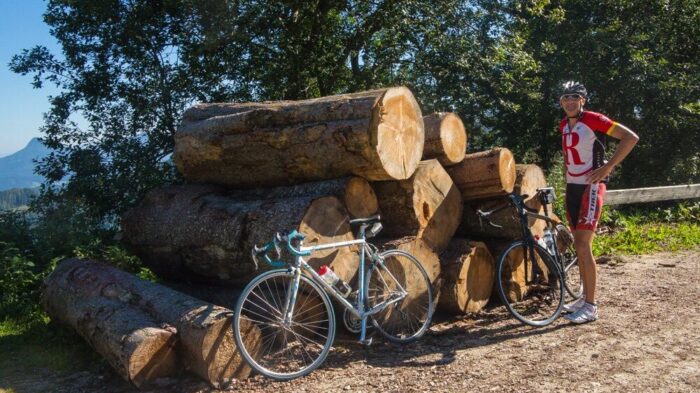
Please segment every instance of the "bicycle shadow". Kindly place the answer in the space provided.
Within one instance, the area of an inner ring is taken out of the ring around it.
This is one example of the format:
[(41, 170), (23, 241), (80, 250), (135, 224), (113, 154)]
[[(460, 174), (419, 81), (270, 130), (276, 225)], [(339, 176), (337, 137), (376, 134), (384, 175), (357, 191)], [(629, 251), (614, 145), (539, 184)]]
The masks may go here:
[[(371, 333), (375, 342), (369, 347), (364, 347), (357, 342), (357, 337), (344, 332), (340, 326), (335, 342), (336, 353), (328, 357), (324, 368), (344, 368), (348, 362), (362, 361), (373, 367), (387, 368), (396, 367), (421, 367), (444, 366), (456, 360), (458, 351), (467, 351), (498, 344), (509, 340), (541, 336), (573, 325), (563, 321), (557, 321), (547, 327), (537, 328), (523, 325), (504, 310), (503, 314), (482, 316), (474, 321), (473, 316), (455, 317), (436, 315), (430, 331), (418, 341), (407, 344), (388, 343), (376, 330)], [(441, 356), (436, 359), (436, 354)]]

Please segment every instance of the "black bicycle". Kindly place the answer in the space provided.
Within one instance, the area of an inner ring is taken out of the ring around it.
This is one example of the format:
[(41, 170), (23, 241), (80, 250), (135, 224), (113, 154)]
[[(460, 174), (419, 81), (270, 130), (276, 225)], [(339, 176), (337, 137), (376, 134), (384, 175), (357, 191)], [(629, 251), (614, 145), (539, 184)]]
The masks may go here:
[[(553, 187), (539, 188), (535, 197), (539, 199), (544, 208), (544, 216), (524, 203), (530, 197), (526, 195), (509, 194), (509, 202), (490, 211), (477, 211), (480, 220), (486, 220), (488, 224), (497, 228), (503, 227), (494, 223), (488, 218), (491, 214), (512, 206), (517, 210), (522, 229), (522, 238), (510, 243), (498, 258), (496, 276), (499, 296), (511, 314), (523, 323), (533, 326), (544, 326), (553, 322), (561, 313), (565, 299), (565, 290), (574, 300), (580, 297), (583, 289), (576, 256), (573, 246), (573, 237), (566, 227), (553, 221), (549, 216), (549, 206), (555, 199)], [(528, 222), (530, 217), (543, 220), (547, 223), (542, 239), (533, 236)]]

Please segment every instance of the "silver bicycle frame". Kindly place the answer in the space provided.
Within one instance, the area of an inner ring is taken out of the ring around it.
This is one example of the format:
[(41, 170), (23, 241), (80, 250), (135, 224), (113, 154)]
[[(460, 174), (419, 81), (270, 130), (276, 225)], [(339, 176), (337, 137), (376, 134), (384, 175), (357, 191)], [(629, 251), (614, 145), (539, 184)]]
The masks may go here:
[[(389, 271), (385, 269), (397, 285), (401, 292), (401, 296), (395, 299), (383, 302), (368, 310), (365, 309), (364, 289), (365, 285), (365, 255), (371, 256), (371, 251), (364, 236), (362, 239), (323, 244), (317, 246), (307, 247), (300, 244), (299, 249), (302, 252), (312, 252), (320, 250), (346, 247), (354, 245), (360, 245), (363, 250), (359, 253), (360, 261), (358, 275), (358, 287), (357, 306), (353, 305), (332, 286), (326, 282), (321, 277), (301, 256), (297, 256), (294, 267), (295, 271), (294, 281), (286, 300), (291, 301), (291, 309), (289, 302), (286, 306), (287, 312), (285, 316), (285, 321), (291, 317), (300, 279), (301, 269), (309, 273), (313, 280), (324, 288), (326, 292), (331, 294), (338, 302), (355, 316), (361, 320), (361, 326), (360, 341), (365, 343), (366, 337), (366, 326), (368, 317), (381, 311), (387, 307), (401, 300), (407, 295), (406, 291)], [(379, 265), (382, 269), (384, 265)]]

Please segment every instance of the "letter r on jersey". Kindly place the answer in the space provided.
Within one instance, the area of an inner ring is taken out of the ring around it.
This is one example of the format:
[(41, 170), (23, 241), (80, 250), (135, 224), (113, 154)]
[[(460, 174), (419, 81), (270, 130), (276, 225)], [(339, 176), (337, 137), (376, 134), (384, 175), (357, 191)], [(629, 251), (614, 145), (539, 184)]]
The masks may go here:
[(575, 148), (579, 142), (579, 135), (576, 133), (567, 133), (563, 135), (563, 148), (565, 155), (565, 160), (567, 165), (572, 163), (569, 158), (570, 154), (574, 165), (579, 165), (583, 164), (583, 163), (578, 152)]

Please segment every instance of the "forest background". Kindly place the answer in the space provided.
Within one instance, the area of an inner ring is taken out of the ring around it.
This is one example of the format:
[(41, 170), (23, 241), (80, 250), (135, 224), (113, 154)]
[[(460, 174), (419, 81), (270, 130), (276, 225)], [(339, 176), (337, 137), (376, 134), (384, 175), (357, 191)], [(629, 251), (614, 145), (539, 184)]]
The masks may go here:
[[(28, 210), (0, 212), (0, 333), (47, 322), (37, 303), (41, 281), (62, 258), (74, 256), (94, 257), (152, 279), (152, 275), (118, 245), (119, 217), (155, 186), (181, 182), (172, 164), (173, 136), (184, 110), (197, 102), (302, 99), (397, 85), (409, 86), (425, 112), (450, 111), (460, 115), (468, 129), (470, 153), (502, 145), (513, 151), (519, 162), (539, 164), (561, 190), (562, 160), (557, 127), (562, 114), (557, 102), (563, 81), (582, 81), (590, 91), (589, 109), (603, 113), (635, 130), (642, 140), (614, 175), (609, 188), (656, 186), (700, 182), (700, 40), (700, 0), (591, 1), (575, 0), (488, 1), (484, 0), (443, 1), (391, 0), (361, 1), (292, 1), (106, 0), (100, 1), (48, 0), (44, 19), (63, 50), (57, 54), (39, 46), (19, 52), (8, 66), (16, 73), (32, 76), (34, 88), (53, 85), (62, 93), (50, 97), (51, 110), (46, 114), (42, 142), (53, 151), (35, 167), (46, 180)], [(670, 206), (655, 205), (626, 213), (615, 212), (606, 216), (608, 226), (628, 229), (618, 237), (600, 238), (597, 252), (637, 252), (698, 245), (699, 241), (700, 205), (688, 203)]]

